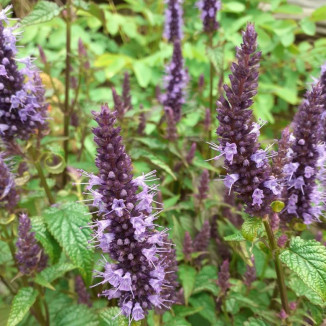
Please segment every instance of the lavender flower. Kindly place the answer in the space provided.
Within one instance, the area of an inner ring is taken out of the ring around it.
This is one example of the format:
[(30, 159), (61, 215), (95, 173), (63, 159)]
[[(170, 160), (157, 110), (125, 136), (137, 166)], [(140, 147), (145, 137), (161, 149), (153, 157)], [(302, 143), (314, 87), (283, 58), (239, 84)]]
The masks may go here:
[(209, 174), (208, 170), (205, 169), (202, 174), (200, 180), (198, 190), (198, 194), (196, 194), (197, 199), (199, 199), (199, 201), (202, 201), (207, 198), (208, 194), (209, 186)]
[(175, 273), (176, 267), (175, 252), (166, 234), (169, 229), (156, 230), (153, 222), (157, 217), (161, 209), (155, 212), (152, 206), (157, 189), (157, 185), (148, 186), (145, 182), (157, 180), (154, 171), (133, 179), (131, 161), (124, 148), (120, 134), (120, 128), (115, 128), (116, 112), (112, 113), (106, 105), (103, 105), (100, 113), (94, 113), (95, 119), (99, 126), (93, 129), (94, 139), (98, 146), (96, 164), (99, 170), (98, 176), (87, 173), (89, 180), (87, 190), (92, 194), (91, 205), (97, 207), (101, 219), (89, 225), (94, 230), (95, 246), (110, 257), (110, 262), (103, 260), (104, 271), (96, 271), (96, 276), (102, 279), (98, 284), (110, 284), (113, 288), (104, 290), (101, 295), (110, 299), (119, 298), (119, 305), (123, 314), (129, 318), (129, 323), (143, 319), (149, 310), (155, 308), (166, 310), (174, 303), (176, 279)]
[(181, 40), (183, 37), (182, 27), (183, 25), (183, 10), (182, 8), (183, 0), (165, 0), (164, 2), (167, 4), (165, 12), (164, 36), (169, 42), (173, 42), (177, 40)]
[(0, 153), (0, 208), (4, 208), (10, 212), (14, 209), (18, 202), (19, 198), (15, 188), (15, 180), (13, 175), (10, 171), (4, 160), (3, 156), (4, 155)]
[(261, 149), (257, 139), (259, 134), (260, 125), (253, 122), (252, 111), (249, 109), (253, 102), (252, 97), (257, 93), (259, 60), (261, 56), (261, 52), (255, 52), (257, 47), (256, 42), (257, 34), (252, 24), (248, 24), (245, 32), (243, 32), (243, 42), (236, 52), (236, 56), (239, 64), (233, 63), (231, 67), (232, 74), (230, 75), (231, 87), (224, 85), (224, 89), (226, 94), (227, 100), (222, 95), (217, 104), (218, 119), (220, 124), (216, 132), (220, 137), (220, 145), (211, 144), (212, 148), (219, 151), (220, 155), (216, 156), (215, 160), (224, 155), (225, 159), (225, 164), (228, 174), (225, 178), (224, 183), (226, 187), (238, 193), (238, 197), (246, 204), (246, 209), (247, 213), (257, 216), (263, 216), (270, 211), (270, 204), (280, 193), (280, 187), (277, 181), (272, 177), (268, 159), (268, 155), (267, 151)]
[(122, 94), (123, 106), (125, 111), (131, 110), (133, 107), (131, 102), (130, 83), (130, 77), (128, 73), (129, 72), (125, 72), (124, 76)]
[(185, 101), (185, 88), (188, 82), (188, 74), (184, 68), (181, 46), (179, 41), (175, 41), (174, 44), (172, 60), (170, 64), (166, 66), (165, 70), (166, 74), (164, 78), (164, 82), (165, 94), (162, 94), (160, 100), (164, 107), (170, 107), (173, 111), (176, 121), (179, 121), (181, 117), (181, 113), (182, 105)]
[(231, 286), (229, 282), (230, 277), (229, 268), (229, 262), (228, 260), (224, 260), (221, 266), (220, 271), (218, 274), (218, 278), (217, 283), (218, 285), (221, 289), (222, 294), (225, 294), (230, 287)]
[(191, 237), (188, 231), (185, 232), (185, 233), (183, 245), (183, 252), (185, 261), (191, 261), (191, 255), (194, 251), (193, 246), (193, 242)]
[(166, 138), (171, 141), (172, 141), (176, 140), (178, 136), (176, 127), (176, 123), (175, 119), (174, 114), (171, 108), (167, 107), (165, 109), (165, 114), (167, 123)]
[[(0, 12), (0, 108), (0, 136), (5, 140), (16, 138), (27, 139), (33, 134), (38, 133), (42, 133), (46, 127), (45, 121), (47, 105), (44, 104), (44, 92), (42, 84), (38, 74), (30, 58), (17, 59), (16, 37), (15, 32), (17, 25), (9, 26), (9, 18), (6, 16), (11, 8), (10, 6)], [(24, 66), (18, 71), (17, 62)]]
[(23, 274), (28, 275), (33, 273), (42, 271), (46, 267), (47, 263), (48, 257), (37, 243), (35, 237), (35, 233), (31, 231), (31, 222), (29, 218), (26, 214), (21, 214), (19, 219), (18, 236), (18, 240), (16, 244), (18, 250), (16, 254), (16, 258), (20, 272)]
[(186, 156), (186, 162), (189, 164), (191, 164), (194, 158), (197, 146), (198, 145), (194, 142), (193, 142), (189, 151)]
[(117, 113), (117, 117), (119, 121), (122, 121), (124, 117), (125, 113), (126, 112), (125, 107), (121, 98), (117, 93), (115, 89), (116, 88), (112, 88), (112, 95), (114, 103), (114, 109)]
[(206, 33), (213, 33), (219, 28), (219, 24), (216, 19), (216, 15), (217, 13), (221, 8), (221, 2), (217, 0), (201, 0), (197, 2), (197, 6), (201, 11), (201, 17), (203, 24), (203, 28)]
[(209, 221), (206, 220), (203, 225), (201, 230), (200, 231), (196, 236), (193, 243), (193, 247), (195, 252), (203, 252), (196, 260), (196, 265), (200, 265), (201, 261), (208, 256), (205, 252), (207, 249), (209, 244), (210, 238), (211, 228), (210, 230), (210, 225)]
[[(145, 112), (141, 112), (139, 118), (139, 123), (137, 131), (139, 135), (144, 135), (144, 131), (146, 127), (146, 119)], [(143, 110), (143, 106), (141, 104), (141, 110)]]
[(295, 139), (291, 147), (291, 151), (292, 155), (290, 163), (284, 165), (283, 171), (285, 175), (285, 181), (288, 189), (286, 193), (286, 207), (280, 217), (288, 221), (295, 217), (304, 219), (304, 223), (309, 224), (314, 221), (318, 221), (323, 208), (321, 205), (322, 199), (322, 195), (315, 180), (318, 176), (319, 166), (323, 170), (325, 159), (325, 150), (323, 144), (317, 145), (321, 139), (320, 118), (323, 106), (324, 97), (322, 91), (322, 87), (318, 83), (312, 87), (311, 91), (306, 94), (306, 98), (302, 103), (294, 119), (294, 130), (293, 135)]
[(84, 304), (90, 307), (92, 306), (89, 293), (87, 292), (86, 287), (81, 276), (79, 275), (77, 275), (75, 279), (75, 292), (77, 293), (78, 299), (78, 303), (80, 304)]
[(246, 271), (243, 278), (244, 282), (245, 285), (249, 288), (250, 288), (252, 284), (256, 279), (257, 278), (256, 273), (255, 262), (254, 257), (251, 258), (252, 266), (248, 265), (247, 264)]

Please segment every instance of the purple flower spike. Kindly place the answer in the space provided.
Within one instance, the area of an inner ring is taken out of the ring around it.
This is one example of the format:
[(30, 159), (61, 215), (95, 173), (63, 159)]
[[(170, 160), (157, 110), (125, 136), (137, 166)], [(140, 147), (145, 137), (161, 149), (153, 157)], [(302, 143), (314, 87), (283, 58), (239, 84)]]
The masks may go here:
[(164, 107), (170, 107), (173, 111), (177, 123), (181, 119), (181, 114), (182, 106), (185, 101), (185, 89), (189, 79), (187, 71), (184, 68), (184, 64), (182, 54), (181, 45), (179, 41), (175, 41), (174, 44), (173, 54), (171, 63), (166, 67), (165, 72), (164, 82), (165, 94), (161, 94), (160, 100)]
[(293, 123), (294, 128), (291, 149), (291, 162), (285, 165), (283, 169), (285, 180), (285, 184), (287, 188), (285, 201), (286, 206), (280, 217), (288, 222), (293, 218), (299, 218), (303, 219), (304, 223), (308, 224), (319, 220), (323, 206), (322, 201), (323, 191), (316, 182), (318, 178), (322, 187), (325, 161), (325, 151), (324, 144), (318, 144), (321, 140), (322, 135), (320, 125), (320, 118), (322, 111), (325, 98), (323, 94), (321, 85), (318, 82), (306, 95), (305, 99), (300, 106)]
[(178, 137), (176, 126), (176, 121), (174, 115), (174, 114), (171, 108), (167, 107), (166, 109), (165, 107), (165, 114), (167, 123), (166, 138), (171, 141), (173, 141), (177, 139)]
[(187, 152), (186, 160), (188, 164), (191, 164), (194, 158), (197, 147), (197, 144), (194, 142), (193, 142), (190, 149), (188, 153)]
[(117, 113), (117, 117), (119, 121), (123, 120), (125, 113), (125, 108), (123, 102), (121, 98), (117, 93), (115, 89), (116, 88), (112, 88), (112, 94), (114, 105), (114, 109)]
[(185, 232), (185, 233), (183, 245), (183, 252), (185, 261), (190, 261), (191, 259), (191, 255), (194, 251), (193, 246), (193, 242), (191, 237), (188, 231)]
[(13, 175), (10, 171), (4, 160), (3, 156), (0, 152), (0, 208), (4, 208), (10, 212), (12, 212), (16, 205), (17, 205), (19, 198), (15, 188), (15, 180)]
[(200, 231), (196, 236), (193, 243), (193, 247), (195, 252), (203, 252), (196, 260), (196, 264), (200, 266), (201, 261), (207, 257), (207, 254), (204, 252), (207, 251), (210, 239), (211, 231), (210, 223), (206, 220), (203, 225), (201, 230)]
[(130, 81), (130, 77), (128, 73), (129, 72), (125, 72), (124, 76), (122, 94), (123, 106), (125, 111), (131, 110), (133, 107), (131, 101)]
[(42, 271), (46, 267), (47, 263), (48, 257), (37, 243), (35, 237), (35, 233), (31, 231), (31, 222), (29, 218), (26, 214), (21, 214), (19, 219), (18, 236), (18, 240), (16, 244), (18, 250), (16, 254), (16, 258), (20, 272), (23, 274), (28, 275), (33, 273)]
[(201, 0), (197, 2), (197, 7), (200, 9), (201, 13), (201, 17), (203, 24), (203, 28), (206, 33), (213, 33), (219, 28), (219, 24), (217, 20), (216, 21), (216, 16), (217, 12), (221, 9), (221, 2), (217, 0)]
[(89, 293), (87, 293), (87, 290), (82, 278), (80, 275), (77, 275), (75, 279), (75, 292), (77, 293), (78, 299), (78, 303), (80, 304), (84, 304), (90, 307), (92, 306)]
[(220, 288), (222, 293), (225, 294), (230, 287), (231, 286), (229, 282), (230, 277), (229, 268), (229, 262), (228, 260), (224, 260), (221, 266), (220, 271), (218, 274), (218, 278), (217, 283)]
[[(38, 73), (30, 58), (17, 59), (16, 36), (15, 31), (18, 25), (9, 26), (9, 20), (6, 15), (11, 7), (8, 7), (0, 12), (0, 135), (5, 141), (14, 138), (27, 139), (33, 134), (37, 134), (42, 135), (47, 127), (46, 121), (47, 115), (47, 106), (44, 102), (44, 90)], [(18, 71), (17, 62), (21, 64), (22, 68)]]
[(166, 6), (165, 14), (164, 37), (165, 38), (170, 42), (174, 42), (176, 40), (181, 40), (183, 37), (182, 27), (183, 25), (183, 10), (182, 8), (183, 0), (165, 0)]
[(118, 298), (122, 314), (129, 318), (129, 324), (134, 320), (144, 319), (150, 309), (167, 310), (175, 302), (176, 270), (175, 250), (167, 235), (168, 229), (156, 230), (154, 222), (157, 218), (162, 208), (153, 207), (158, 185), (146, 183), (156, 181), (155, 171), (133, 178), (131, 161), (125, 150), (120, 133), (120, 129), (114, 126), (117, 113), (110, 111), (108, 107), (103, 105), (100, 113), (93, 113), (99, 126), (93, 129), (94, 139), (98, 146), (96, 164), (99, 170), (98, 176), (84, 173), (91, 179), (87, 188), (92, 196), (92, 205), (98, 208), (97, 212), (101, 219), (89, 225), (94, 231), (94, 245), (110, 257), (110, 262), (104, 260), (104, 270), (95, 272), (96, 276), (102, 279), (98, 284), (111, 285), (114, 289), (104, 290), (101, 294), (109, 299)]
[(200, 200), (198, 201), (202, 201), (207, 198), (208, 194), (209, 186), (209, 174), (208, 170), (205, 169), (202, 174), (200, 180), (199, 186), (198, 189), (198, 194), (195, 196)]
[[(144, 132), (146, 127), (146, 119), (145, 112), (141, 112), (139, 118), (139, 122), (137, 130), (138, 134), (142, 136), (143, 134), (144, 136)], [(141, 110), (143, 110), (143, 105), (140, 105)]]
[(256, 279), (257, 278), (256, 274), (255, 261), (253, 257), (251, 258), (252, 266), (248, 265), (247, 265), (245, 274), (244, 275), (244, 284), (249, 288), (250, 288), (252, 284)]
[(219, 145), (211, 144), (212, 149), (219, 151), (220, 153), (215, 159), (224, 156), (225, 160), (225, 164), (228, 174), (224, 181), (226, 187), (233, 190), (246, 205), (246, 212), (252, 215), (258, 216), (262, 216), (270, 212), (270, 204), (275, 198), (279, 191), (276, 180), (272, 178), (268, 158), (267, 152), (261, 149), (258, 139), (260, 125), (253, 121), (253, 114), (249, 107), (253, 104), (253, 96), (257, 93), (258, 81), (258, 71), (261, 52), (256, 52), (257, 44), (256, 45), (257, 34), (253, 24), (248, 24), (246, 29), (243, 33), (243, 42), (236, 52), (238, 63), (233, 63), (231, 67), (232, 74), (230, 76), (231, 86), (224, 85), (226, 97), (221, 96), (217, 104), (218, 119), (220, 124), (217, 130), (220, 141)]

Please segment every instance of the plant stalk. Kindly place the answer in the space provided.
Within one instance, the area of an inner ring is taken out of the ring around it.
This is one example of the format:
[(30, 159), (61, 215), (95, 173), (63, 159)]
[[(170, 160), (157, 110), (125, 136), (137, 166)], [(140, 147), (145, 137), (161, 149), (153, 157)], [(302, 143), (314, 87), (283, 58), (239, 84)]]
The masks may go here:
[[(67, 6), (66, 29), (66, 56), (65, 79), (65, 92), (64, 115), (64, 136), (65, 138), (63, 146), (64, 148), (64, 156), (67, 167), (68, 159), (69, 135), (70, 110), (69, 103), (70, 77), (70, 73), (71, 61), (70, 63), (71, 55), (71, 0), (67, 0)], [(67, 174), (67, 169), (65, 168), (63, 175), (63, 188), (67, 182), (68, 175)]]
[[(264, 226), (266, 231), (270, 246), (273, 255), (277, 277), (277, 281), (279, 289), (282, 305), (283, 309), (289, 316), (290, 312), (288, 301), (287, 294), (287, 292), (285, 282), (284, 272), (283, 268), (279, 259), (279, 252), (277, 244), (271, 227), (269, 222), (268, 215), (266, 215), (263, 219)], [(287, 319), (286, 321), (287, 325), (291, 325)]]

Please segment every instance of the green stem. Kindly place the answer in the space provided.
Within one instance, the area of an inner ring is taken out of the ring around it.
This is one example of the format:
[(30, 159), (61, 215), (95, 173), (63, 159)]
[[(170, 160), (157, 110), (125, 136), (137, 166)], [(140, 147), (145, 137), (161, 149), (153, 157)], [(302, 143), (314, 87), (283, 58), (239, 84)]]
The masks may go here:
[(1, 275), (0, 274), (0, 279), (2, 283), (6, 286), (12, 295), (16, 295), (16, 292), (8, 281)]
[[(213, 107), (213, 89), (214, 71), (214, 67), (212, 62), (210, 62), (210, 69), (209, 94), (209, 103), (210, 113), (211, 117), (214, 116)], [(213, 34), (211, 33), (210, 32), (208, 46), (210, 48), (212, 48), (213, 44)], [(211, 142), (212, 138), (211, 132), (211, 128), (209, 126), (208, 133), (208, 141)], [(210, 158), (212, 155), (212, 150), (209, 146), (208, 157)]]
[[(285, 286), (285, 280), (283, 268), (279, 259), (279, 250), (271, 227), (269, 222), (268, 215), (266, 215), (263, 220), (264, 225), (267, 235), (272, 253), (273, 255), (277, 277), (277, 281), (279, 289), (282, 305), (283, 309), (289, 316), (290, 312), (290, 311), (288, 302), (286, 284)], [(287, 319), (286, 321), (287, 325), (291, 325)]]
[[(63, 146), (64, 148), (64, 155), (66, 164), (67, 166), (68, 160), (69, 135), (70, 110), (69, 105), (69, 100), (70, 78), (70, 69), (71, 65), (70, 61), (71, 55), (71, 0), (67, 0), (67, 6), (66, 29), (66, 55), (65, 78), (65, 92), (64, 115), (64, 138), (65, 138)], [(63, 188), (67, 181), (68, 176), (66, 168), (63, 173)]]

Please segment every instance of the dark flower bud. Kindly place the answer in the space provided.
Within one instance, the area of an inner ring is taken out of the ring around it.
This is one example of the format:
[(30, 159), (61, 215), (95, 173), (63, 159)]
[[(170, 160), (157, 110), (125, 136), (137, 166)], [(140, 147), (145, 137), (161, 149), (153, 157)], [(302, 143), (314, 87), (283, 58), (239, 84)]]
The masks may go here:
[(198, 194), (196, 194), (196, 197), (201, 201), (207, 198), (208, 194), (209, 186), (209, 174), (208, 170), (205, 169), (202, 174), (200, 180), (198, 190)]
[(188, 164), (191, 164), (195, 155), (196, 150), (197, 146), (198, 145), (194, 142), (193, 142), (190, 149), (188, 153), (187, 152), (186, 160)]
[(286, 234), (282, 234), (278, 239), (277, 244), (280, 248), (282, 248), (286, 246), (288, 239), (287, 235)]
[(185, 261), (190, 261), (191, 259), (191, 254), (194, 252), (192, 239), (188, 231), (185, 232), (185, 233), (183, 245), (183, 252)]
[(79, 275), (77, 275), (75, 279), (75, 292), (77, 293), (78, 299), (78, 303), (80, 304), (84, 304), (90, 307), (92, 306), (89, 293), (88, 293), (85, 285), (81, 276)]
[(221, 266), (220, 271), (218, 274), (218, 278), (217, 283), (218, 285), (221, 289), (222, 294), (225, 294), (226, 292), (230, 287), (231, 286), (229, 282), (230, 277), (229, 268), (229, 262), (228, 260), (224, 260)]

